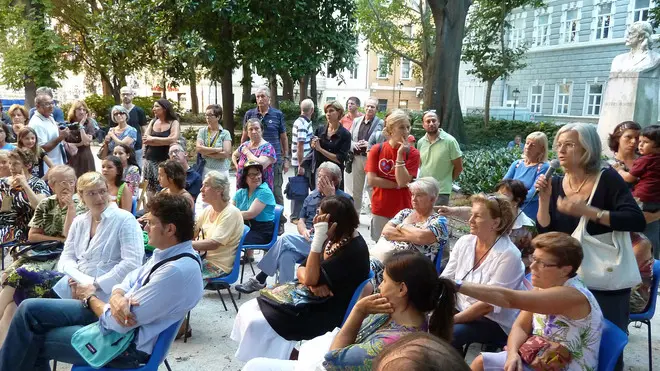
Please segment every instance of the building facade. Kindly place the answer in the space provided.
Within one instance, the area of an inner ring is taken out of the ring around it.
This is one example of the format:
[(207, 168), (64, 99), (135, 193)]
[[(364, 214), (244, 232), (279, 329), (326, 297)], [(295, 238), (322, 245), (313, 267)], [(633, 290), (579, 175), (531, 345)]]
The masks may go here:
[[(527, 67), (514, 73), (506, 80), (499, 79), (494, 85), (491, 98), (491, 105), (499, 117), (510, 118), (515, 103), (518, 117), (539, 121), (572, 122), (586, 122), (597, 123), (601, 109), (611, 63), (615, 56), (628, 51), (625, 41), (627, 27), (634, 22), (648, 19), (649, 11), (654, 5), (653, 0), (546, 0), (546, 9), (516, 9), (510, 16), (509, 20), (512, 26), (505, 38), (511, 47), (525, 44), (529, 46), (526, 56)], [(466, 110), (482, 107), (474, 96), (474, 91), (461, 92), (462, 107)], [(473, 77), (463, 73), (459, 79), (459, 86), (477, 85)], [(477, 103), (473, 108), (468, 102)]]
[(368, 84), (370, 95), (378, 99), (378, 111), (384, 111), (399, 108), (403, 109), (420, 110), (423, 103), (421, 75), (414, 70), (420, 71), (410, 60), (402, 58), (389, 59), (383, 55), (370, 51), (367, 56), (368, 64)]

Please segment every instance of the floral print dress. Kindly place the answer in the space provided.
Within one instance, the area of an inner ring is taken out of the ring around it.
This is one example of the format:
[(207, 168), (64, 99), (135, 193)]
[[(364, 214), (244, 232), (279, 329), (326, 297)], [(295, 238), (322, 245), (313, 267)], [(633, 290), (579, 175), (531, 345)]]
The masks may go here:
[(589, 371), (598, 369), (598, 356), (603, 327), (603, 316), (600, 308), (593, 295), (577, 276), (565, 281), (564, 286), (572, 287), (578, 290), (588, 299), (591, 309), (590, 313), (586, 317), (576, 320), (560, 315), (533, 314), (533, 334), (557, 342), (566, 347), (571, 354), (572, 359), (565, 371)]
[(373, 361), (378, 354), (382, 351), (384, 347), (396, 341), (402, 337), (408, 334), (420, 331), (428, 331), (427, 323), (420, 327), (414, 327), (402, 326), (391, 320), (389, 314), (374, 314), (367, 317), (363, 322), (356, 338), (355, 343), (344, 348), (331, 351), (326, 354), (323, 364), (326, 370), (371, 370)]
[(140, 172), (138, 167), (134, 165), (129, 165), (124, 171), (123, 177), (131, 192), (136, 198), (138, 194), (137, 192), (139, 188), (140, 182), (141, 177)]
[[(28, 224), (33, 216), (34, 210), (30, 204), (28, 197), (25, 191), (12, 188), (10, 182), (9, 178), (0, 178), (0, 243), (3, 243), (16, 240), (21, 242), (27, 240), (28, 233), (29, 229)], [(43, 194), (50, 197), (50, 189), (44, 181), (36, 177), (32, 176), (27, 180), (28, 185), (36, 195)]]
[[(242, 151), (245, 146), (257, 157), (264, 156), (270, 157), (276, 160), (277, 156), (275, 149), (269, 142), (263, 142), (260, 146), (255, 149), (250, 149), (250, 141), (246, 141), (238, 147), (237, 151), (240, 154), (238, 162), (238, 167), (236, 176), (237, 184), (237, 188), (240, 188), (240, 181), (245, 163), (248, 161), (247, 156), (243, 155)], [(269, 188), (273, 191), (274, 185), (274, 169), (272, 164), (264, 169), (264, 179), (261, 180), (268, 184)]]

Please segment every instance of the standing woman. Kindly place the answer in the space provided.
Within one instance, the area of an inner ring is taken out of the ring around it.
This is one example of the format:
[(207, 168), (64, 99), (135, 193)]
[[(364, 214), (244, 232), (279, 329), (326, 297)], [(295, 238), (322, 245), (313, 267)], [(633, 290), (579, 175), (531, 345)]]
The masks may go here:
[(641, 129), (640, 125), (632, 121), (625, 121), (616, 126), (608, 138), (608, 145), (610, 149), (614, 154), (612, 166), (616, 169), (622, 169), (625, 171), (629, 172), (633, 165), (634, 160), (638, 157), (637, 150)]
[(267, 184), (272, 192), (274, 183), (274, 170), (273, 166), (277, 160), (276, 149), (262, 137), (263, 130), (261, 121), (257, 118), (250, 118), (246, 123), (246, 130), (248, 134), (249, 140), (241, 144), (232, 155), (232, 161), (236, 169), (237, 188), (241, 188), (240, 184), (246, 162), (255, 162), (260, 164), (263, 169), (263, 182)]
[(528, 135), (524, 144), (523, 158), (513, 162), (503, 179), (507, 179), (520, 180), (528, 190), (526, 199), (524, 201), (525, 206), (523, 212), (535, 220), (538, 208), (538, 196), (534, 197), (535, 185), (537, 179), (541, 174), (545, 174), (549, 166), (548, 159), (548, 137), (542, 132), (533, 132)]
[(215, 170), (224, 174), (229, 178), (230, 157), (232, 156), (232, 142), (230, 133), (222, 127), (221, 123), (223, 111), (221, 106), (217, 105), (209, 105), (206, 109), (205, 115), (207, 126), (198, 130), (196, 145), (197, 152), (205, 161), (203, 174), (200, 174), (203, 180), (210, 171)]
[(144, 172), (144, 178), (148, 181), (147, 190), (147, 195), (150, 199), (160, 188), (158, 182), (158, 165), (169, 158), (169, 148), (170, 144), (177, 142), (180, 132), (180, 125), (178, 121), (178, 117), (173, 108), (171, 102), (166, 99), (158, 99), (153, 106), (153, 113), (155, 118), (148, 126), (143, 137), (143, 143), (146, 147), (145, 157), (146, 161)]
[[(601, 163), (601, 142), (594, 126), (587, 124), (567, 124), (557, 132), (553, 145), (565, 174), (547, 180), (543, 174), (539, 178), (535, 187), (539, 189), (539, 208), (537, 216), (537, 224), (540, 233), (555, 231), (573, 234), (583, 216), (587, 218), (586, 232), (594, 237), (615, 231), (642, 232), (646, 226), (644, 215), (635, 201), (626, 183), (614, 169)], [(628, 324), (631, 289), (617, 287), (609, 290), (598, 290), (590, 288), (602, 308), (604, 317), (626, 332)], [(617, 371), (623, 368), (623, 362), (621, 357), (617, 365)], [(593, 192), (591, 205), (586, 204)], [(588, 250), (590, 246), (583, 246), (584, 251)]]
[(115, 105), (111, 111), (111, 118), (113, 122), (117, 124), (117, 126), (110, 128), (108, 133), (105, 138), (103, 146), (100, 155), (101, 159), (105, 158), (108, 154), (112, 154), (115, 147), (120, 144), (125, 144), (134, 147), (137, 139), (137, 130), (134, 128), (128, 125), (128, 111), (122, 105)]
[(23, 105), (13, 104), (8, 111), (8, 115), (10, 116), (11, 120), (12, 129), (16, 136), (17, 136), (22, 129), (27, 126), (28, 112)]
[(90, 117), (88, 108), (85, 102), (81, 100), (75, 100), (68, 113), (68, 122), (78, 124), (78, 128), (74, 129), (70, 127), (70, 134), (66, 141), (78, 148), (77, 154), (69, 156), (69, 165), (74, 168), (77, 178), (86, 172), (95, 171), (95, 164), (94, 157), (91, 151), (90, 146), (96, 131), (97, 124), (95, 120)]
[(105, 160), (103, 160), (102, 167), (102, 173), (107, 183), (108, 192), (110, 196), (110, 201), (115, 202), (120, 208), (130, 212), (132, 211), (132, 198), (133, 194), (127, 184), (123, 179), (123, 168), (121, 160), (115, 156), (107, 156)]
[(120, 159), (123, 167), (123, 179), (127, 184), (133, 195), (136, 196), (139, 189), (140, 179), (140, 169), (138, 165), (135, 152), (133, 148), (124, 144), (119, 144), (114, 149), (112, 154)]
[(367, 183), (373, 188), (372, 203), (372, 218), (370, 231), (373, 242), (378, 240), (384, 227), (399, 211), (408, 208), (412, 208), (412, 195), (408, 185), (417, 175), (420, 164), (420, 153), (416, 148), (409, 146), (407, 139), (410, 132), (410, 123), (409, 116), (402, 110), (397, 109), (387, 116), (383, 131), (388, 140), (371, 148), (368, 153), (365, 170), (367, 174)]
[[(339, 165), (343, 174), (345, 165), (351, 145), (351, 135), (349, 131), (341, 125), (340, 120), (344, 113), (344, 109), (338, 101), (333, 101), (325, 104), (324, 109), (327, 121), (327, 125), (317, 128), (311, 142), (311, 146), (314, 151), (314, 165), (313, 174), (315, 174), (319, 166), (326, 161), (331, 161)], [(310, 177), (312, 184), (311, 189), (315, 188), (316, 175)], [(343, 178), (338, 189), (344, 190)]]
[(0, 121), (0, 150), (11, 150), (17, 147), (13, 144), (6, 141), (11, 137), (11, 135), (7, 126)]

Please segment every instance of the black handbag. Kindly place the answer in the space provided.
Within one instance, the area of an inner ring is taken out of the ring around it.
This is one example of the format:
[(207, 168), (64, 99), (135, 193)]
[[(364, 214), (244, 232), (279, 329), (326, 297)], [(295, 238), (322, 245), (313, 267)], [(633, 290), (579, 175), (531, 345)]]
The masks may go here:
[(34, 261), (46, 261), (59, 258), (63, 250), (64, 246), (63, 242), (53, 240), (53, 241), (32, 242), (20, 243), (15, 245), (10, 248), (9, 252), (14, 260), (23, 259), (28, 259)]
[(347, 157), (347, 159), (345, 163), (345, 172), (349, 174), (353, 173), (352, 172), (352, 166), (354, 159), (355, 154), (351, 151), (349, 151)]

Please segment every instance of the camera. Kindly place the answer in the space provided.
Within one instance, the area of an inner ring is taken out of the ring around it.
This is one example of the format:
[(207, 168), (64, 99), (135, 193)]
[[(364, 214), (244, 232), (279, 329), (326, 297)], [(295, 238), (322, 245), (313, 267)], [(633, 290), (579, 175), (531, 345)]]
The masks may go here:
[(70, 130), (78, 130), (80, 126), (79, 125), (78, 123), (74, 123), (72, 124), (68, 122), (62, 122), (64, 123), (60, 123), (59, 128), (61, 130), (63, 130), (67, 128)]

